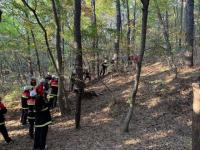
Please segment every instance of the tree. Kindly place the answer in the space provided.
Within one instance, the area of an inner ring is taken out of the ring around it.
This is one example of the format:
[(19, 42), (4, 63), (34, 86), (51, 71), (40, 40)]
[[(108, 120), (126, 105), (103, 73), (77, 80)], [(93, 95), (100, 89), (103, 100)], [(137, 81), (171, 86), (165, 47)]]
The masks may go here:
[(66, 104), (65, 102), (68, 102), (68, 96), (67, 91), (64, 84), (65, 83), (64, 72), (63, 60), (61, 44), (62, 44), (61, 35), (61, 26), (59, 8), (59, 1), (57, 1), (57, 5), (55, 1), (56, 0), (51, 0), (52, 4), (52, 8), (54, 13), (54, 17), (56, 26), (56, 49), (57, 53), (58, 67), (59, 85), (58, 90), (58, 96), (59, 104), (62, 116), (63, 115), (68, 114), (66, 113), (70, 111), (69, 103)]
[(131, 27), (130, 20), (130, 15), (129, 4), (129, 0), (126, 0), (127, 15), (127, 55), (129, 58), (130, 52), (130, 43), (131, 37), (130, 36), (131, 32), (131, 28), (130, 25)]
[(142, 24), (141, 41), (141, 45), (140, 49), (139, 60), (136, 65), (136, 75), (133, 88), (131, 100), (129, 103), (130, 106), (127, 114), (122, 128), (123, 132), (128, 132), (129, 130), (129, 124), (133, 114), (133, 110), (135, 105), (136, 96), (138, 89), (140, 77), (142, 65), (142, 62), (144, 54), (145, 48), (146, 38), (147, 24), (148, 14), (149, 0), (141, 0), (142, 4), (143, 4), (142, 13)]
[(116, 0), (116, 34), (115, 45), (115, 49), (117, 56), (117, 62), (116, 66), (118, 71), (119, 60), (119, 56), (120, 44), (120, 40), (121, 26), (121, 10), (120, 6), (121, 8), (120, 0)]
[(3, 13), (1, 9), (0, 11), (0, 23), (2, 20), (2, 13)]
[(172, 51), (172, 49), (169, 37), (168, 26), (168, 20), (167, 23), (163, 23), (165, 22), (163, 21), (159, 6), (157, 0), (154, 0), (155, 5), (157, 10), (157, 13), (159, 21), (163, 28), (162, 29), (163, 35), (165, 40), (166, 46), (167, 55), (168, 57), (167, 56), (168, 63), (170, 67), (171, 71), (173, 71), (175, 74), (175, 79), (177, 76), (177, 68), (174, 61), (174, 57)]
[(78, 90), (77, 97), (76, 108), (75, 119), (76, 129), (79, 129), (80, 127), (81, 110), (81, 106), (82, 96), (84, 92), (83, 72), (83, 68), (82, 51), (81, 33), (81, 0), (75, 0), (74, 11), (74, 40), (76, 51), (75, 67), (77, 76), (76, 82)]
[(186, 10), (185, 15), (186, 31), (186, 47), (189, 52), (190, 50), (191, 56), (191, 61), (190, 59), (191, 65), (192, 67), (193, 65), (193, 61), (194, 45), (194, 0), (186, 0)]

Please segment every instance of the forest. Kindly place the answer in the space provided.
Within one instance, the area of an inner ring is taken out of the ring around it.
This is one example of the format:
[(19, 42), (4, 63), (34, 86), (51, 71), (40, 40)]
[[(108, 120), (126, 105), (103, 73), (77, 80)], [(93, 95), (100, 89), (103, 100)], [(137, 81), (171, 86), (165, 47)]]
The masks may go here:
[[(0, 133), (0, 150), (6, 150), (114, 150), (200, 150), (200, 0), (0, 0)], [(9, 137), (4, 134), (8, 132)]]

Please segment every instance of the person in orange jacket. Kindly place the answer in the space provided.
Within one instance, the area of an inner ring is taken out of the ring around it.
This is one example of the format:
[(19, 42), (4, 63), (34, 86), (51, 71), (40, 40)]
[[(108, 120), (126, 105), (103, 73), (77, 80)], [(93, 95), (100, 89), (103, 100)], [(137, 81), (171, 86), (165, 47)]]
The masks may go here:
[(13, 140), (9, 137), (5, 124), (5, 119), (4, 115), (7, 111), (7, 109), (1, 101), (2, 101), (2, 99), (0, 96), (0, 131), (4, 138), (6, 143), (8, 144), (13, 142)]

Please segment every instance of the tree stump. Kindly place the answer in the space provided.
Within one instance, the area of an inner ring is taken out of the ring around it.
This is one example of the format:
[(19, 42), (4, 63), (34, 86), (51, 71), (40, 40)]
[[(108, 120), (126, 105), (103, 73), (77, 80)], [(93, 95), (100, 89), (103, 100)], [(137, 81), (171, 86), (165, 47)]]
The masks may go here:
[(200, 150), (200, 83), (194, 83), (192, 84), (193, 90), (193, 109), (192, 126), (192, 150)]

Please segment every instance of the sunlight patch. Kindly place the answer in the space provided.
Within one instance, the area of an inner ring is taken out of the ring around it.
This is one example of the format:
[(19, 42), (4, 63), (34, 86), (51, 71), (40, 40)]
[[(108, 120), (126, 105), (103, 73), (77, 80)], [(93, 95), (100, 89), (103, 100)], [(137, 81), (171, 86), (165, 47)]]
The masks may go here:
[(124, 141), (124, 144), (127, 145), (134, 145), (140, 143), (142, 141), (139, 139), (131, 139)]

